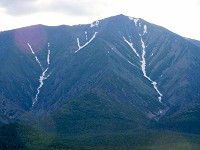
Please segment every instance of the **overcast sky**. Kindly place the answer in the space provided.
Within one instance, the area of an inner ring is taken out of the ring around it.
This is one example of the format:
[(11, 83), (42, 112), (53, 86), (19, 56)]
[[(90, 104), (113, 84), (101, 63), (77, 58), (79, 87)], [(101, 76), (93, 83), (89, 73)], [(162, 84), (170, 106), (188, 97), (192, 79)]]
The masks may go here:
[(142, 18), (149, 22), (163, 26), (168, 29), (181, 35), (187, 37), (200, 40), (200, 0), (0, 0), (0, 31), (13, 29), (29, 25), (38, 24), (53, 25), (67, 24), (69, 25), (90, 23), (96, 20), (115, 15), (122, 14), (129, 16), (138, 18)]

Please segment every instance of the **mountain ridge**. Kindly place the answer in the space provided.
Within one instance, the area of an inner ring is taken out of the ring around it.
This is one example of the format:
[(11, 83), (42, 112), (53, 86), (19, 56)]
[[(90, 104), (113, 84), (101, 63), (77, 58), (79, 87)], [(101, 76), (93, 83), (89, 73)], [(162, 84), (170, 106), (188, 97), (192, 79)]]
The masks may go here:
[[(85, 105), (80, 99), (85, 99), (85, 93), (88, 98), (88, 105), (94, 105), (92, 98), (109, 106), (108, 109), (115, 111), (117, 106), (121, 106), (118, 115), (124, 117), (129, 114), (127, 110), (131, 111), (130, 107), (142, 115), (131, 119), (134, 122), (140, 120), (145, 120), (148, 122), (159, 122), (160, 118), (163, 122), (167, 122), (176, 116), (181, 116), (186, 109), (191, 110), (199, 97), (200, 81), (198, 78), (200, 63), (200, 55), (199, 47), (192, 42), (162, 27), (149, 23), (143, 19), (130, 17), (122, 15), (117, 16), (95, 21), (90, 24), (70, 26), (64, 25), (51, 27), (43, 25), (36, 25), (18, 29), (2, 32), (0, 35), (0, 57), (1, 63), (0, 68), (0, 87), (1, 105), (0, 109), (2, 113), (2, 122), (6, 122), (18, 120), (24, 121), (29, 123), (38, 118), (52, 117), (51, 115), (60, 111), (64, 104), (67, 108), (78, 101), (80, 106), (84, 111), (79, 113), (91, 113)], [(57, 118), (53, 121), (65, 121), (69, 116), (64, 113), (59, 113), (64, 120)], [(97, 116), (101, 116), (101, 110), (92, 112)], [(72, 114), (77, 115), (73, 110), (69, 110)], [(127, 123), (127, 128), (129, 128), (129, 123)], [(68, 130), (65, 125), (64, 129)], [(100, 126), (102, 122), (98, 122)], [(92, 107), (89, 108), (93, 111)]]

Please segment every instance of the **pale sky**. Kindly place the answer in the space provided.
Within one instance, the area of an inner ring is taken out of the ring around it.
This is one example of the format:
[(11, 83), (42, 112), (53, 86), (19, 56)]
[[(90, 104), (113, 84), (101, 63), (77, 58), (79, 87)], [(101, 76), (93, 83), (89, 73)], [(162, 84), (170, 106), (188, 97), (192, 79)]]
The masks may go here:
[(195, 39), (200, 40), (200, 0), (0, 0), (0, 31), (8, 30), (35, 24), (41, 24), (54, 26), (64, 24), (70, 25), (79, 24), (85, 24), (93, 22), (93, 21), (120, 14), (122, 14), (133, 17), (138, 18), (142, 18), (147, 21), (164, 27), (185, 37), (191, 38)]

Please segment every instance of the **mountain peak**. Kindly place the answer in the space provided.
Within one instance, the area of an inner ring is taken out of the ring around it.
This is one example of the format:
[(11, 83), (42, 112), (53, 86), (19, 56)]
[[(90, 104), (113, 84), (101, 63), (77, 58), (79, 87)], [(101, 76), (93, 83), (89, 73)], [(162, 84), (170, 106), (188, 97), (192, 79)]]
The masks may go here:
[[(199, 78), (200, 70), (195, 68), (200, 68), (200, 54), (199, 47), (165, 29), (147, 22), (142, 19), (119, 14), (105, 19), (94, 21), (93, 23), (84, 25), (51, 27), (40, 25), (32, 26), (21, 29), (17, 29), (6, 34), (0, 34), (0, 123), (15, 120), (24, 120), (30, 123), (35, 116), (38, 121), (50, 114), (56, 114), (49, 117), (54, 119), (56, 130), (62, 133), (82, 131), (88, 129), (93, 126), (93, 131), (98, 127), (102, 127), (107, 130), (112, 128), (106, 125), (117, 124), (116, 130), (139, 127), (143, 122), (146, 127), (146, 122), (150, 122), (154, 119), (159, 122), (161, 117), (163, 120), (177, 116), (186, 110), (193, 112), (193, 106), (200, 102), (197, 101), (200, 94), (200, 82)], [(196, 129), (200, 129), (198, 124)], [(87, 121), (92, 124), (88, 125)], [(76, 124), (80, 122), (80, 126)]]
[(119, 14), (112, 17), (129, 17), (123, 14)]
[(136, 19), (136, 18), (124, 15), (125, 14), (120, 14), (106, 18), (109, 19), (117, 19), (115, 18), (120, 19), (124, 19), (131, 18)]

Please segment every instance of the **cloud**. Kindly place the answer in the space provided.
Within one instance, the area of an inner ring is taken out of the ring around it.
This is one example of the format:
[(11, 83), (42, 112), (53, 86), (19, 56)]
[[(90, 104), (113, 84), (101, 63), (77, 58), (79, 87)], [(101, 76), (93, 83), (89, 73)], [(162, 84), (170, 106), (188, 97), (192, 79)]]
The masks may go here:
[[(64, 13), (68, 15), (75, 16), (88, 16), (97, 14), (108, 4), (107, 0), (73, 0), (50, 0), (52, 1), (46, 4), (47, 5), (43, 4), (43, 10), (46, 12), (60, 12)], [(114, 0), (110, 0), (112, 1)]]
[[(58, 1), (52, 1), (52, 3), (50, 3), (43, 7), (43, 10), (46, 12), (60, 12), (65, 13), (69, 15), (77, 16), (88, 15), (92, 13), (94, 13), (92, 8), (95, 6), (93, 5), (88, 6), (87, 4), (90, 4), (86, 2), (85, 3), (75, 0), (71, 1), (67, 0), (60, 0)], [(91, 7), (91, 9), (88, 8)]]
[(10, 15), (15, 16), (26, 14), (29, 14), (35, 12), (37, 9), (36, 5), (35, 5), (37, 1), (38, 0), (13, 0), (15, 1), (11, 0), (1, 0), (0, 3), (0, 8), (4, 9), (5, 13)]
[(43, 12), (43, 13), (46, 12), (63, 13), (68, 15), (77, 16), (95, 15), (96, 14), (102, 9), (99, 8), (102, 8), (109, 3), (105, 1), (107, 0), (100, 0), (102, 1), (96, 0), (72, 0), (74, 1), (68, 0), (21, 0), (14, 0), (16, 1), (10, 0), (1, 0), (0, 3), (0, 8), (2, 8), (4, 9), (6, 14), (13, 16), (17, 16), (22, 15), (20, 16), (31, 14)]

